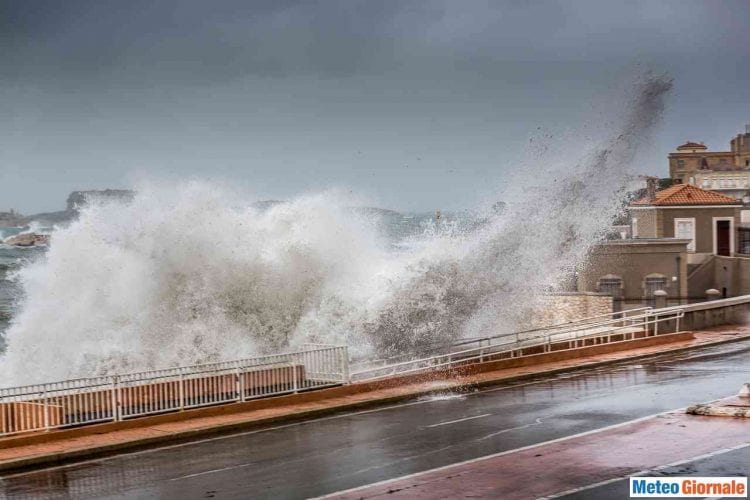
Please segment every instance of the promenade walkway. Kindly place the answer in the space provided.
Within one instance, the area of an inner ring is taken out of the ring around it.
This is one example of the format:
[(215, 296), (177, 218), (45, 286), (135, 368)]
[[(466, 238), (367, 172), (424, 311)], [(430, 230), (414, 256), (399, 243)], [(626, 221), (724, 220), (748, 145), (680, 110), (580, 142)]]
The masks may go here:
[[(750, 338), (750, 327), (726, 326), (706, 331), (694, 332), (694, 338), (663, 344), (586, 356), (558, 361), (543, 362), (527, 366), (490, 371), (465, 372), (457, 375), (439, 374), (429, 379), (413, 380), (403, 379), (399, 385), (387, 384), (366, 384), (367, 390), (357, 389), (356, 384), (311, 392), (143, 418), (139, 419), (0, 439), (0, 472), (27, 467), (36, 467), (91, 457), (171, 441), (181, 440), (305, 418), (372, 405), (402, 400), (423, 394), (465, 387), (506, 383), (569, 370), (590, 367), (659, 354)], [(639, 341), (634, 341), (633, 346), (639, 345)]]

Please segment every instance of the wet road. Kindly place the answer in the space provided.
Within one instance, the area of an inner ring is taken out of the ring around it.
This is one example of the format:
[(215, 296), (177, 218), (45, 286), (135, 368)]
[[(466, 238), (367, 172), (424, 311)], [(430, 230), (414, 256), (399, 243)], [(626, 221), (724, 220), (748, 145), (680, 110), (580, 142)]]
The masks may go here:
[(699, 402), (712, 400), (735, 393), (742, 383), (750, 380), (750, 341), (688, 352), (540, 379), (512, 386), (501, 386), (463, 394), (440, 394), (389, 406), (151, 450), (0, 478), (0, 495), (13, 498), (305, 498), (375, 482), (599, 428)]

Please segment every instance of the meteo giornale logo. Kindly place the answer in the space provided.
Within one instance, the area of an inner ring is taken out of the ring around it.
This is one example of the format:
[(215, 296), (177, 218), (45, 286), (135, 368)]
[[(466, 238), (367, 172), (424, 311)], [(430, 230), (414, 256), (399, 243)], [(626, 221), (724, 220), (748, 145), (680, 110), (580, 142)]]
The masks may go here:
[(708, 496), (713, 496), (729, 498), (747, 498), (747, 477), (630, 477), (630, 498), (653, 498), (657, 497), (668, 498), (688, 498), (692, 497), (701, 498)]

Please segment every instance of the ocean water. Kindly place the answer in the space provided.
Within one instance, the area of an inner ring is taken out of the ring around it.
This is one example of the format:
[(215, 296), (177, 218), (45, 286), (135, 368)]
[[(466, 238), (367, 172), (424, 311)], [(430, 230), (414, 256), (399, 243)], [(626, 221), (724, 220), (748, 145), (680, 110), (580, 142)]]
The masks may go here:
[[(45, 250), (43, 247), (23, 248), (7, 246), (0, 243), (0, 353), (5, 349), (5, 338), (4, 334), (10, 323), (15, 308), (22, 296), (22, 289), (19, 283), (14, 279), (15, 273), (26, 264), (42, 258)], [(31, 229), (27, 228), (0, 228), (0, 241), (6, 238)], [(41, 228), (42, 231), (48, 231), (52, 228)]]
[[(610, 115), (558, 139), (544, 133), (532, 140), (528, 161), (498, 181), (497, 196), (477, 205), (471, 213), (447, 216), (437, 223), (433, 214), (409, 215), (350, 207), (362, 204), (346, 192), (326, 191), (263, 207), (208, 182), (193, 181), (167, 186), (144, 183), (133, 200), (91, 203), (71, 225), (53, 230), (49, 250), (7, 250), (3, 286), (12, 314), (4, 329), (5, 351), (0, 357), (0, 386), (224, 360), (291, 348), (306, 342), (345, 343), (356, 360), (409, 353), (417, 355), (436, 342), (518, 330), (532, 318), (543, 294), (555, 289), (583, 263), (589, 251), (608, 231), (639, 168), (635, 155), (649, 139), (660, 118), (672, 80), (648, 74), (635, 82)], [(503, 210), (492, 209), (498, 199), (506, 203)]]

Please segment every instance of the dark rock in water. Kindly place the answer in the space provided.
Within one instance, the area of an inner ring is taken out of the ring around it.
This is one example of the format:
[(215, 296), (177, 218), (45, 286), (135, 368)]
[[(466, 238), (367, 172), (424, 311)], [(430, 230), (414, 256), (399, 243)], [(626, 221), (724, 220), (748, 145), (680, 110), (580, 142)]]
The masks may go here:
[(21, 247), (44, 246), (49, 244), (49, 235), (44, 235), (32, 233), (26, 233), (13, 236), (8, 238), (3, 241), (4, 244), (8, 245)]
[(97, 200), (114, 200), (126, 202), (131, 202), (135, 195), (135, 192), (131, 190), (107, 189), (104, 190), (75, 191), (71, 192), (67, 200), (67, 211), (72, 212), (80, 210), (91, 202)]

